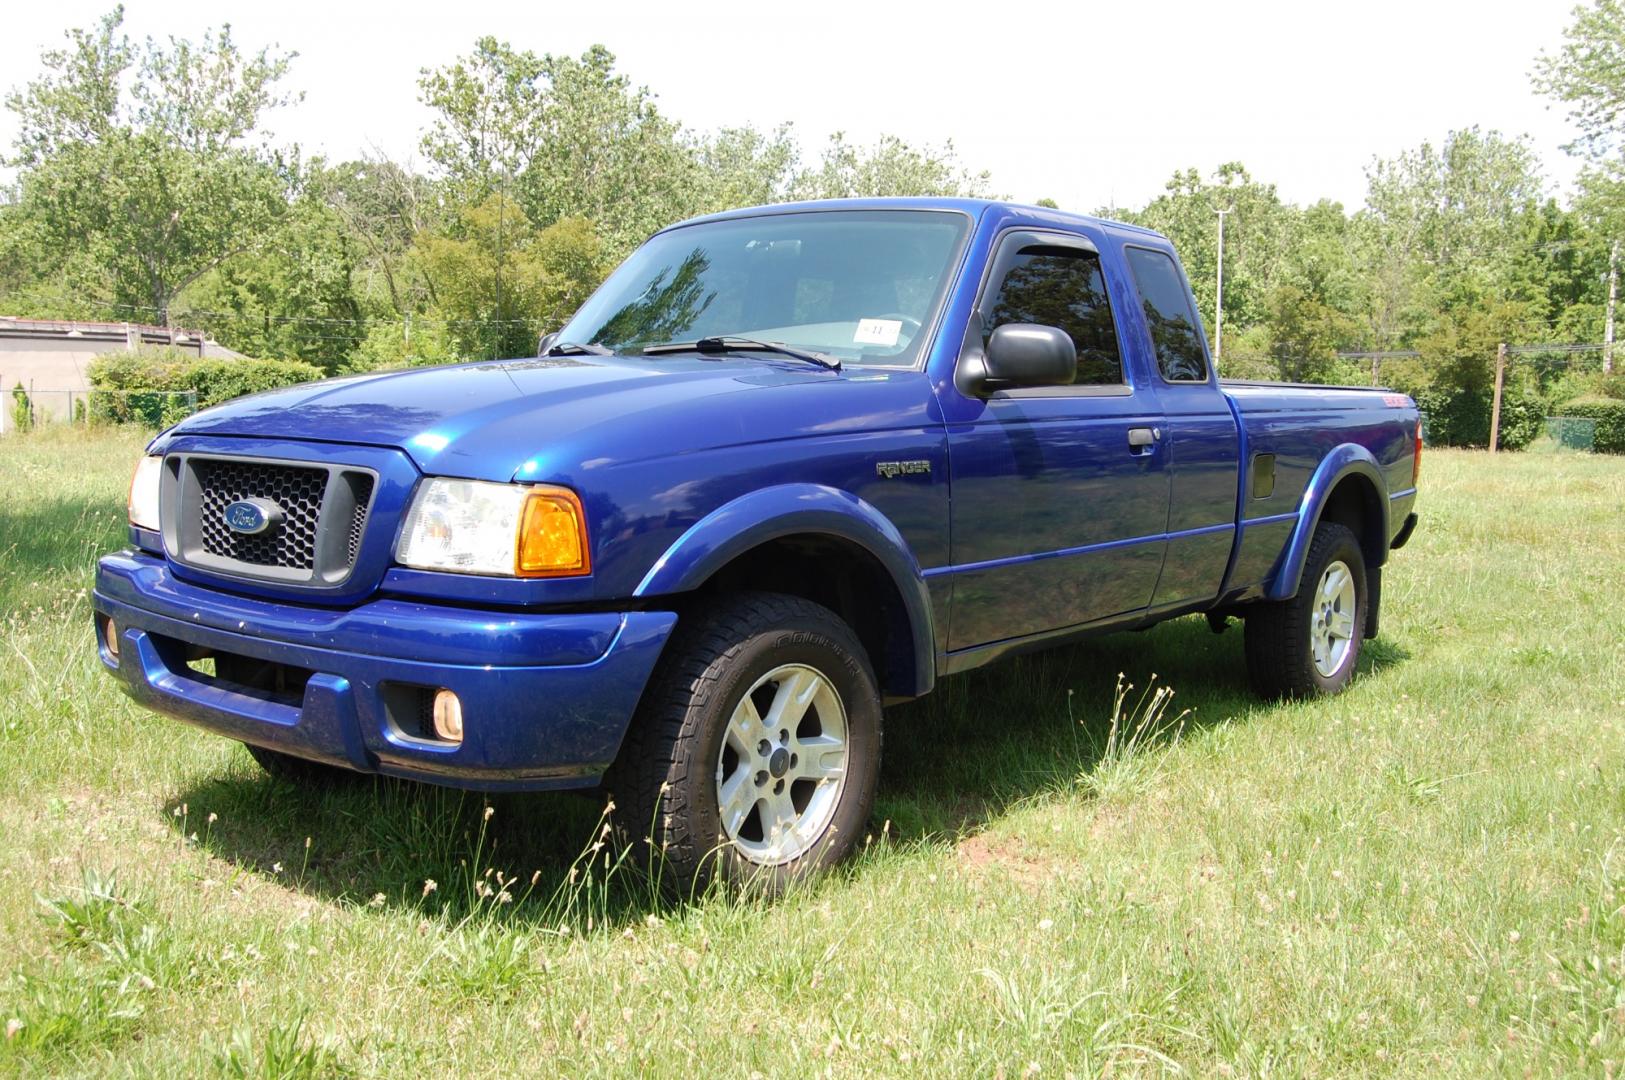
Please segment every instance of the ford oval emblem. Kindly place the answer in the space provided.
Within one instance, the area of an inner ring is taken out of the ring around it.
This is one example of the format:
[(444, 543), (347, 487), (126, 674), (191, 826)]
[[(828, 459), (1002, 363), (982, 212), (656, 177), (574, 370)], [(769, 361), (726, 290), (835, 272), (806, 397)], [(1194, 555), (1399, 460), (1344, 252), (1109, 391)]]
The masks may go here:
[(282, 516), (281, 508), (269, 500), (257, 498), (234, 501), (225, 507), (222, 516), (225, 525), (236, 533), (250, 536), (263, 534), (279, 522)]

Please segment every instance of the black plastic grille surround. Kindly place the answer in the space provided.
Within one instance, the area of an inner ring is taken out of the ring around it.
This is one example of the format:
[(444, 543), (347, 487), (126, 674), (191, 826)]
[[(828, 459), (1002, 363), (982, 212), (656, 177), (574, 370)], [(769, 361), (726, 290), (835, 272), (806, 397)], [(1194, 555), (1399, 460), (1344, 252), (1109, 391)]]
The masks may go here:
[[(203, 549), (211, 555), (249, 564), (308, 571), (315, 568), (319, 517), (329, 477), (327, 469), (198, 458), (192, 464), (198, 483), (198, 521)], [(258, 535), (243, 535), (225, 526), (224, 509), (234, 502), (251, 498), (266, 498), (281, 507), (284, 517), (280, 527)], [(362, 501), (355, 515), (361, 521), (350, 523), (350, 561), (352, 565), (365, 517), (366, 501)]]

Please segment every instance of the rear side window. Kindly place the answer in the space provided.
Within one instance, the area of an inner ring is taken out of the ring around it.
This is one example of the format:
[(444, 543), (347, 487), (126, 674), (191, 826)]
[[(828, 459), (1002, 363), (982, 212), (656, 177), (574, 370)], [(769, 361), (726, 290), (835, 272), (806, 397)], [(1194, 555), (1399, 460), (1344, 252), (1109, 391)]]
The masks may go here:
[(1078, 365), (1074, 385), (1118, 385), (1124, 382), (1121, 355), (1098, 255), (1092, 252), (1055, 247), (1035, 246), (1024, 248), (1009, 261), (983, 322), (984, 347), (996, 326), (1012, 323), (1030, 323), (1057, 327), (1069, 334), (1076, 348)]
[(1160, 251), (1131, 247), (1126, 249), (1163, 378), (1171, 382), (1207, 381), (1208, 371), (1196, 314), (1192, 308), (1185, 282), (1172, 258)]

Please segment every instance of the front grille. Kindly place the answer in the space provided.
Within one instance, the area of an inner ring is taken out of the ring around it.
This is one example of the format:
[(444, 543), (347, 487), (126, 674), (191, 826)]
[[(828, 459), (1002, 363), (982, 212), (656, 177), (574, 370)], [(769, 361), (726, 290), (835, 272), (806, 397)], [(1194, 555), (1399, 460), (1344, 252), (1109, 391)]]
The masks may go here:
[(351, 514), (346, 544), (347, 560), (348, 565), (354, 566), (364, 533), (373, 486), (373, 479), (370, 475), (358, 474), (353, 481), (354, 497), (354, 506)]
[[(164, 491), (165, 548), (181, 563), (204, 570), (298, 586), (330, 588), (347, 581), (361, 560), (374, 497), (379, 489), (378, 473), (367, 467), (270, 459), (181, 454), (168, 460)], [(235, 503), (253, 499), (274, 520), (260, 533), (241, 533), (226, 525), (226, 510)]]
[[(315, 569), (318, 525), (329, 476), (327, 469), (198, 458), (192, 463), (199, 488), (198, 506), (201, 546), (209, 555), (255, 565), (308, 571)], [(224, 509), (233, 502), (251, 498), (269, 499), (282, 508), (285, 516), (281, 527), (260, 535), (244, 535), (225, 526)], [(352, 523), (351, 564), (359, 544), (359, 527)], [(358, 506), (356, 514), (364, 523), (365, 501)]]

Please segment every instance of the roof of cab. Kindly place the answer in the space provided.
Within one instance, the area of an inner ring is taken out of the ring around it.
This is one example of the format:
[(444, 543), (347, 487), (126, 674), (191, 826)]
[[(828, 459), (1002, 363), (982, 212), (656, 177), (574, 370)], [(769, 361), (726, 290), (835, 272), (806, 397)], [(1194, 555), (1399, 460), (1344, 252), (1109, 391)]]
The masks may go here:
[(962, 212), (978, 220), (989, 209), (998, 208), (1017, 212), (1027, 217), (1048, 218), (1060, 223), (1101, 225), (1166, 239), (1156, 231), (1129, 223), (1039, 206), (989, 199), (937, 196), (846, 198), (782, 203), (735, 209), (696, 217), (672, 224), (667, 230), (699, 223), (777, 213), (817, 210), (941, 210)]

